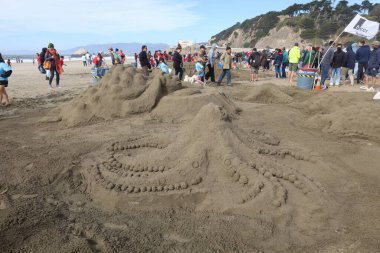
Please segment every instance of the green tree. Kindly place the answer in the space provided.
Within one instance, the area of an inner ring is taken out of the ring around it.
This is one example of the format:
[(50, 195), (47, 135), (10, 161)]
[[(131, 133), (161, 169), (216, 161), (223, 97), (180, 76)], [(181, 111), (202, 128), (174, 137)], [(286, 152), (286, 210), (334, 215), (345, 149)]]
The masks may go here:
[(373, 8), (373, 4), (368, 0), (364, 0), (363, 2), (362, 0), (362, 9), (364, 12), (364, 13), (368, 14), (372, 9)]

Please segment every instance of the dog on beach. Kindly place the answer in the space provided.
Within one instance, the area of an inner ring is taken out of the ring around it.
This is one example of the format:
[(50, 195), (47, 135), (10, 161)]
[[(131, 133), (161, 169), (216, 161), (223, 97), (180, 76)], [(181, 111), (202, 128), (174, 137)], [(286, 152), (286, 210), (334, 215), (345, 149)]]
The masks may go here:
[(184, 80), (184, 82), (190, 82), (192, 84), (197, 80), (197, 76), (195, 75), (194, 75), (191, 77), (190, 77), (187, 75), (185, 75)]

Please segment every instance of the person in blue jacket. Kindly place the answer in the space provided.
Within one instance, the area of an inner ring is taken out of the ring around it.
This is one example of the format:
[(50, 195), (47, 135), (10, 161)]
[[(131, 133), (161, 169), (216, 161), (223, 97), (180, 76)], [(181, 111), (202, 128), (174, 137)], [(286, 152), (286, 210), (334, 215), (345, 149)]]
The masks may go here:
[(342, 75), (344, 80), (345, 80), (348, 74), (350, 81), (350, 82), (353, 87), (354, 85), (354, 78), (355, 60), (356, 56), (353, 50), (352, 45), (348, 45), (346, 49), (346, 54), (344, 55)]
[(282, 67), (282, 78), (286, 78), (286, 68), (289, 64), (289, 56), (288, 52), (287, 52), (285, 47), (283, 47), (283, 52)]
[[(366, 90), (370, 92), (374, 92), (376, 88), (375, 86), (376, 84), (376, 77), (379, 72), (380, 66), (380, 43), (379, 41), (376, 41), (372, 42), (371, 46), (373, 50), (370, 52), (370, 56), (367, 70), (365, 74), (365, 80)], [(371, 77), (372, 81), (372, 87), (368, 86), (369, 77)]]
[(0, 52), (0, 104), (4, 106), (8, 106), (10, 104), (8, 95), (6, 91), (6, 87), (8, 87), (8, 78), (12, 73), (12, 71), (10, 67), (5, 62)]
[(281, 68), (283, 59), (283, 53), (281, 49), (276, 49), (276, 52), (274, 60), (275, 70), (276, 74), (276, 78), (282, 78), (282, 72)]
[(165, 58), (160, 57), (159, 60), (159, 65), (158, 65), (161, 70), (164, 74), (170, 74), (169, 67), (165, 64), (164, 59)]
[(370, 47), (367, 45), (365, 45), (365, 41), (364, 40), (359, 42), (359, 48), (356, 53), (356, 61), (358, 62), (358, 66), (357, 83), (358, 85), (364, 78), (364, 74), (366, 71), (368, 67), (368, 63), (370, 56)]

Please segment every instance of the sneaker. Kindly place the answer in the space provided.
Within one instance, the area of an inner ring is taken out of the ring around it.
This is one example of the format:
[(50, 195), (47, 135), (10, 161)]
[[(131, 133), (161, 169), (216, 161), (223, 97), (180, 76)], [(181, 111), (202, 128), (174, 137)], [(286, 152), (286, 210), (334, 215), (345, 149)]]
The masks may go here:
[(367, 87), (365, 86), (360, 86), (360, 89), (363, 90), (367, 90)]
[(323, 87), (322, 85), (322, 90), (326, 90), (330, 87), (324, 85)]
[(375, 89), (372, 87), (369, 88), (365, 91), (371, 92), (375, 92)]

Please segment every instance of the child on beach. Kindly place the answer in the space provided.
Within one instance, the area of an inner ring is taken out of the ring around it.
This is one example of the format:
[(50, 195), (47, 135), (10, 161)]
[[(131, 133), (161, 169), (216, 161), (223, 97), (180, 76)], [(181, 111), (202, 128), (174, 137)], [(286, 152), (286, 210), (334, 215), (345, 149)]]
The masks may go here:
[[(7, 106), (10, 104), (8, 95), (6, 91), (6, 87), (8, 87), (8, 78), (12, 73), (12, 71), (10, 67), (5, 63), (3, 58), (2, 57), (1, 52), (0, 55), (0, 104), (3, 106)], [(3, 100), (4, 98), (4, 102)]]
[(196, 78), (196, 82), (200, 84), (204, 87), (207, 84), (203, 81), (204, 79), (204, 73), (205, 75), (204, 70), (203, 59), (200, 57), (199, 56), (195, 65), (196, 70), (197, 74)]
[(165, 63), (163, 58), (159, 58), (159, 64), (158, 66), (164, 74), (170, 74), (170, 71), (168, 67)]

